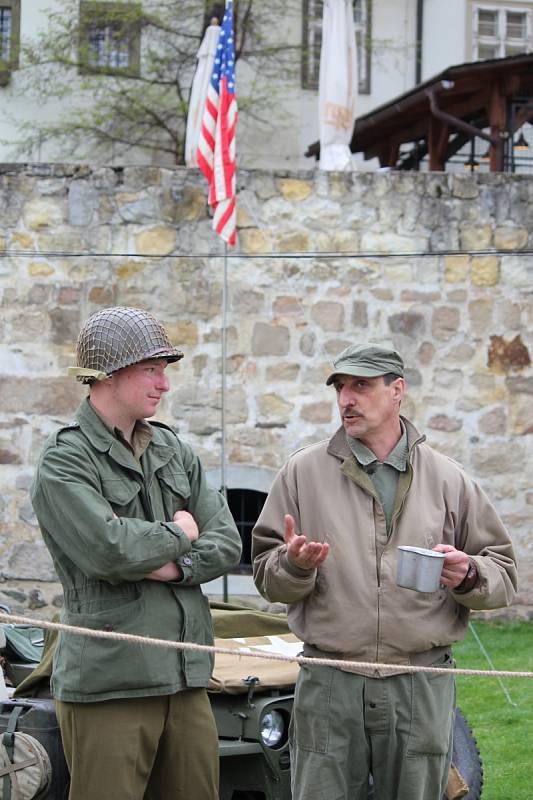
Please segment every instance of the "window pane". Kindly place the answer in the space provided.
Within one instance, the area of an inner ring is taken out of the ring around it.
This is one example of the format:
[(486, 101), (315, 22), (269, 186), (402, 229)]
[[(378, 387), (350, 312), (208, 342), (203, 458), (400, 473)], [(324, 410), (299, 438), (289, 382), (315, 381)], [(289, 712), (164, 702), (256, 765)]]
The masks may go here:
[(505, 44), (505, 56), (512, 56), (527, 52), (526, 44), (517, 44), (513, 45), (509, 44)]
[(499, 55), (498, 50), (499, 49), (497, 45), (493, 45), (483, 44), (480, 43), (478, 47), (478, 59), (491, 59), (498, 58)]
[(494, 11), (478, 9), (478, 34), (481, 36), (497, 36), (498, 28), (497, 16), (499, 12)]
[(100, 67), (125, 68), (129, 67), (129, 44), (127, 38), (121, 36), (121, 29), (119, 25), (107, 25), (105, 26), (95, 26), (90, 29), (88, 34), (89, 44), (89, 62), (91, 66)]
[(11, 25), (12, 21), (11, 13), (11, 9), (5, 8), (0, 8), (0, 56), (3, 60), (8, 61), (10, 57)]
[(527, 35), (527, 22), (526, 13), (512, 12), (508, 12), (506, 16), (506, 38), (519, 39), (525, 39)]

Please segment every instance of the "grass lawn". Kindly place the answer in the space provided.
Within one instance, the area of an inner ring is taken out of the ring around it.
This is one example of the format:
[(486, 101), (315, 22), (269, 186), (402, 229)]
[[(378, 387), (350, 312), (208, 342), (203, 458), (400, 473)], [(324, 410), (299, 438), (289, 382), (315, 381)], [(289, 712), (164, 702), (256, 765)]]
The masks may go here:
[[(488, 678), (457, 676), (457, 701), (474, 733), (482, 756), (484, 772), (483, 800), (533, 800), (533, 678), (501, 678), (515, 706), (511, 705), (500, 683), (494, 678)], [(533, 671), (533, 622), (508, 623), (476, 621), (474, 614), (473, 623), (475, 631), (497, 670), (522, 671)], [(479, 669), (491, 669), (470, 629), (465, 640), (453, 648), (458, 668)]]

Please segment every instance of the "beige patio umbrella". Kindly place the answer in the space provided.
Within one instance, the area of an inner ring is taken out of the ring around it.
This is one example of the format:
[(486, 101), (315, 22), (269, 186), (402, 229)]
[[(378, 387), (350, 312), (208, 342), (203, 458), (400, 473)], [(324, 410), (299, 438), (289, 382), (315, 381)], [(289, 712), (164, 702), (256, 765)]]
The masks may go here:
[(323, 13), (322, 40), (319, 79), (319, 114), (320, 156), (319, 167), (324, 170), (340, 171), (353, 169), (353, 163), (349, 145), (354, 127), (358, 82), (355, 31), (353, 13), (352, 0), (324, 0)]
[(185, 145), (185, 163), (189, 168), (198, 166), (196, 156), (207, 92), (213, 69), (214, 60), (220, 32), (220, 26), (218, 20), (214, 17), (206, 31), (197, 54), (198, 62), (192, 85), (188, 112)]

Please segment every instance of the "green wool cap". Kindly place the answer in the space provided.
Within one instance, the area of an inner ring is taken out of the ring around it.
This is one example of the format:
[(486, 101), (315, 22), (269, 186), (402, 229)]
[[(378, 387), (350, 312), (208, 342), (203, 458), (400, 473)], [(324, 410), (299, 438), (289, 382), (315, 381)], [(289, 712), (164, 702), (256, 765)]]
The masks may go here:
[(333, 361), (334, 370), (327, 379), (326, 384), (330, 385), (335, 379), (337, 375), (345, 374), (354, 376), (369, 377), (375, 377), (391, 373), (403, 378), (404, 372), (404, 366), (403, 359), (397, 351), (372, 343), (352, 345), (341, 352)]

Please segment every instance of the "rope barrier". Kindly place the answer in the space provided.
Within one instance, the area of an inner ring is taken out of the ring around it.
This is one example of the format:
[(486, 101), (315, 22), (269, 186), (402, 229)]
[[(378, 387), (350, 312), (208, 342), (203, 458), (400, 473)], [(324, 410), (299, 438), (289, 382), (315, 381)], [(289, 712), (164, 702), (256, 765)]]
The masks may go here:
[(498, 678), (504, 677), (513, 678), (533, 678), (533, 671), (519, 671), (476, 670), (457, 668), (445, 668), (408, 665), (393, 665), (374, 662), (354, 661), (335, 659), (314, 658), (302, 656), (290, 656), (279, 653), (254, 652), (247, 648), (234, 648), (205, 645), (188, 642), (177, 642), (111, 631), (104, 631), (28, 618), (24, 616), (0, 613), (0, 622), (12, 622), (94, 638), (111, 639), (144, 645), (150, 645), (169, 649), (186, 650), (216, 654), (217, 653), (243, 657), (265, 659), (275, 661), (294, 662), (300, 665), (326, 666), (344, 669), (348, 668), (392, 672), (452, 674), (467, 676)]

